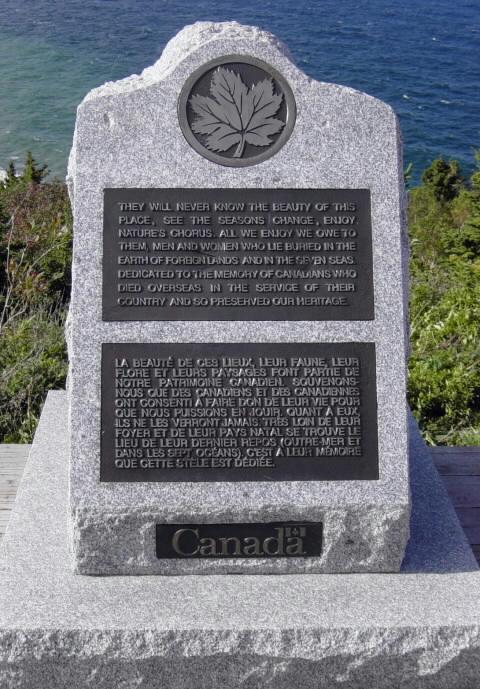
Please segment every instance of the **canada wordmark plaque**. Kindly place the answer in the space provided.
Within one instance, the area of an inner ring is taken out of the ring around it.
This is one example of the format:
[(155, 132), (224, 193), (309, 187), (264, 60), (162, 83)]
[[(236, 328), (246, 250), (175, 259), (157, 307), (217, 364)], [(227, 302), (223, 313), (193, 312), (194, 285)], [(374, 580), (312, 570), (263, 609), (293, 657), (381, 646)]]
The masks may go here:
[(102, 346), (101, 477), (102, 481), (266, 481), (378, 479), (378, 466), (375, 369), (375, 348), (373, 343), (173, 343), (146, 344), (110, 343)]
[(179, 320), (371, 320), (374, 316), (370, 191), (363, 189), (105, 189), (104, 199), (103, 286), (103, 318), (108, 321)]
[(156, 554), (159, 559), (233, 558), (311, 557), (321, 555), (322, 549), (323, 523), (319, 522), (266, 522), (260, 523), (197, 524), (156, 524)]

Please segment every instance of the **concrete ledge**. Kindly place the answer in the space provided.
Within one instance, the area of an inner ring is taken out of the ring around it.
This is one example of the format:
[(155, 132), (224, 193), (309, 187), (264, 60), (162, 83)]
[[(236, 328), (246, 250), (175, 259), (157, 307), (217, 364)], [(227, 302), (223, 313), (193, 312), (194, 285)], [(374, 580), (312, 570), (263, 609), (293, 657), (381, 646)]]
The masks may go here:
[(67, 527), (67, 459), (66, 402), (64, 393), (50, 393), (8, 529), (0, 547), (0, 686), (9, 689), (129, 689), (135, 687), (146, 689), (256, 689), (261, 686), (282, 689), (364, 688), (477, 689), (480, 672), (480, 574), (439, 478), (416, 431), (412, 439), (412, 495), (413, 501), (412, 536), (401, 574), (330, 575), (85, 577), (72, 574)]

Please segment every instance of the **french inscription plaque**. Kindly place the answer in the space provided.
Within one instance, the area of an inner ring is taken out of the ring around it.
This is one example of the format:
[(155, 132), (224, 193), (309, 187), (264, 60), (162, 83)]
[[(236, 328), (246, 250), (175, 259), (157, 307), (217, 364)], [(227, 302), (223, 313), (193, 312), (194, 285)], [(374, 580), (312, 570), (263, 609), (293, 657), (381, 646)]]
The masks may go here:
[(105, 189), (104, 197), (103, 285), (103, 317), (105, 321), (154, 320), (369, 320), (374, 318), (370, 192), (366, 190), (264, 189)]
[(375, 358), (375, 345), (371, 343), (169, 343), (150, 344), (111, 343), (102, 345), (101, 477), (101, 481), (229, 481), (370, 480), (378, 478), (377, 420)]
[(225, 558), (309, 557), (321, 555), (322, 545), (323, 526), (321, 522), (274, 522), (266, 523), (192, 524), (156, 524), (156, 554), (158, 559)]

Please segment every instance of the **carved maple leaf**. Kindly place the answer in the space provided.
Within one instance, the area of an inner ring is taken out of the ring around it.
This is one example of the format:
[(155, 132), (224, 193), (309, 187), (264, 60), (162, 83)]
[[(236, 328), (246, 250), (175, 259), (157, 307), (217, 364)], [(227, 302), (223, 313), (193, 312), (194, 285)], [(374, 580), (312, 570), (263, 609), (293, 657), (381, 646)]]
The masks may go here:
[(199, 95), (193, 95), (190, 100), (191, 107), (197, 116), (192, 125), (192, 129), (195, 133), (205, 136), (205, 146), (213, 151), (228, 151), (232, 146), (237, 145), (233, 158), (241, 158), (246, 143), (264, 148), (273, 142), (270, 137), (278, 133), (286, 125), (283, 121), (274, 117), (278, 113), (284, 96), (274, 92), (274, 84), (272, 79), (266, 79), (248, 88), (242, 80), (239, 74), (220, 66), (213, 74), (210, 86), (211, 97)]

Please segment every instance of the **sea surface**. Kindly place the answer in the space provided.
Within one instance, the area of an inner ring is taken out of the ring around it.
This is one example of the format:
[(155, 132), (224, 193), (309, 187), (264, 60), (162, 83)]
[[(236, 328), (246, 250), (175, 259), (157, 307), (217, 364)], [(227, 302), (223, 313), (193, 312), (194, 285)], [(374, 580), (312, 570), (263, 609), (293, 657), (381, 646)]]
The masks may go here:
[(405, 146), (405, 164), (413, 163), (414, 181), (435, 157), (458, 158), (466, 174), (474, 168), (473, 149), (480, 148), (480, 0), (316, 0), (256, 0), (193, 0), (0, 0), (0, 167), (5, 168), (11, 158), (20, 168), (27, 149), (41, 162), (47, 162), (53, 175), (64, 176), (73, 132), (76, 106), (92, 87), (139, 72), (158, 58), (166, 42), (186, 24), (201, 20), (230, 20), (259, 25), (285, 40), (298, 66), (315, 79), (348, 85), (390, 102), (400, 117)]

